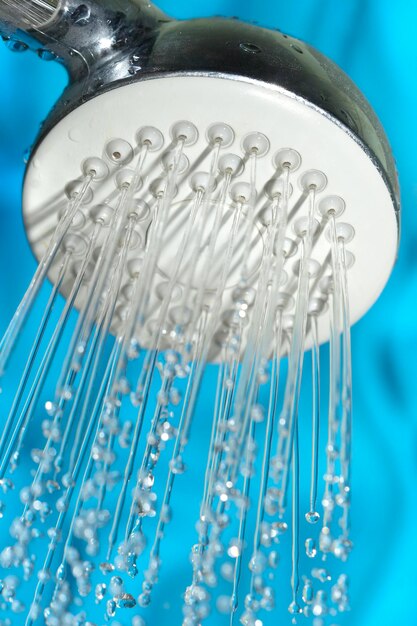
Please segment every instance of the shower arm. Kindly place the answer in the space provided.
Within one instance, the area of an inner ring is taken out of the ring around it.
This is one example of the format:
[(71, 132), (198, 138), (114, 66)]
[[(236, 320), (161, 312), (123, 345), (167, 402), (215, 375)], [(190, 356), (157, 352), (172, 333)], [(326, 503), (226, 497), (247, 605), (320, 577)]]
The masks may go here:
[(45, 49), (53, 53), (67, 68), (72, 80), (77, 81), (90, 74), (92, 66), (96, 68), (102, 63), (114, 58), (115, 62), (120, 54), (131, 46), (132, 51), (142, 45), (146, 47), (156, 37), (161, 24), (171, 21), (167, 16), (147, 0), (85, 0), (81, 3), (77, 0), (0, 0), (0, 32), (5, 39), (37, 51)]

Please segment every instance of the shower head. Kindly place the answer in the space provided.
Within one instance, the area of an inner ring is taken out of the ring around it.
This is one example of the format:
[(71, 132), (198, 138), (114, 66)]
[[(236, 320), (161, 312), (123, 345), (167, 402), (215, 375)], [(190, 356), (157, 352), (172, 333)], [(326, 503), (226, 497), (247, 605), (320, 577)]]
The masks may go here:
[[(37, 11), (35, 19), (22, 3), (0, 2), (3, 13), (12, 4), (16, 25), (24, 28), (37, 41), (31, 47), (43, 46), (63, 60), (69, 70), (70, 83), (41, 130), (28, 165), (24, 188), (23, 212), (28, 238), (37, 258), (41, 258), (65, 201), (65, 192), (72, 193), (75, 183), (93, 162), (101, 171), (86, 200), (90, 207), (106, 203), (143, 142), (152, 141), (141, 128), (154, 127), (154, 165), (147, 170), (140, 195), (147, 205), (155, 201), (151, 177), (158, 180), (166, 169), (161, 166), (182, 132), (191, 132), (184, 143), (187, 160), (175, 200), (179, 213), (189, 194), (196, 170), (209, 170), (210, 150), (227, 126), (223, 147), (243, 159), (243, 166), (235, 175), (236, 181), (250, 182), (250, 151), (258, 151), (256, 199), (258, 211), (282, 173), (286, 154), (291, 162), (292, 204), (291, 221), (303, 214), (298, 210), (315, 180), (313, 170), (321, 171), (317, 192), (323, 197), (338, 197), (346, 208), (342, 221), (350, 226), (351, 271), (349, 284), (352, 323), (361, 317), (379, 296), (392, 269), (398, 245), (399, 195), (395, 166), (385, 134), (368, 103), (347, 76), (331, 62), (307, 44), (281, 33), (223, 18), (172, 21), (147, 2), (107, 0), (103, 2), (63, 0), (25, 2)], [(262, 248), (263, 218), (260, 210), (256, 221), (251, 269), (254, 281)], [(179, 245), (174, 222), (166, 238), (166, 254), (161, 273), (166, 279), (173, 254)], [(314, 259), (323, 267), (328, 251), (324, 239), (318, 236)], [(316, 217), (323, 227), (327, 203), (325, 199)], [(320, 341), (328, 339), (328, 324), (320, 324)], [(146, 218), (137, 235), (143, 240), (147, 226)], [(50, 275), (53, 281), (57, 279), (57, 267)], [(297, 231), (287, 235), (297, 242)], [(15, 32), (11, 46), (17, 46)]]

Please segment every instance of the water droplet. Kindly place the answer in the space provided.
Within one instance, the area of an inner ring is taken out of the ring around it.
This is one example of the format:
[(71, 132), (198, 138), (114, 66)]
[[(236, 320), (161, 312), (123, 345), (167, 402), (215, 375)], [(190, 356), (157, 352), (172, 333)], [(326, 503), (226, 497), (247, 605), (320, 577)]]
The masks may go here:
[(113, 564), (108, 562), (102, 562), (99, 567), (101, 572), (104, 574), (109, 574), (113, 572), (115, 568)]
[(29, 161), (31, 156), (32, 151), (32, 147), (30, 147), (26, 149), (23, 156), (23, 160), (25, 164), (28, 164)]
[(230, 557), (235, 558), (239, 557), (241, 555), (242, 547), (242, 541), (237, 538), (235, 538), (231, 540), (228, 548), (227, 553)]
[(252, 407), (251, 412), (251, 419), (255, 422), (257, 423), (261, 423), (264, 419), (265, 414), (263, 406), (257, 404)]
[(149, 594), (143, 593), (139, 595), (138, 602), (138, 603), (140, 606), (145, 607), (149, 606), (151, 599)]
[(259, 550), (251, 559), (249, 563), (249, 569), (255, 574), (262, 574), (265, 570), (267, 563), (267, 559), (264, 553)]
[(107, 590), (106, 584), (102, 583), (100, 583), (96, 585), (95, 592), (95, 598), (97, 603), (101, 602), (104, 598)]
[(314, 568), (312, 571), (312, 576), (317, 579), (321, 582), (324, 583), (330, 581), (331, 581), (331, 576), (329, 572), (326, 569), (322, 568)]
[(10, 51), (15, 52), (23, 52), (27, 50), (28, 50), (29, 46), (25, 43), (21, 41), (12, 39), (8, 39), (5, 43), (6, 46)]
[(37, 53), (39, 57), (40, 58), (45, 61), (52, 61), (57, 59), (57, 55), (51, 51), (46, 49), (38, 49)]
[(226, 562), (221, 565), (221, 574), (224, 579), (230, 582), (232, 582), (234, 577), (234, 568), (233, 564), (229, 562)]
[(269, 553), (268, 560), (269, 567), (273, 568), (271, 569), (275, 569), (278, 567), (279, 563), (279, 553), (275, 550), (274, 550)]
[(308, 538), (307, 540), (306, 538), (305, 545), (306, 553), (309, 558), (315, 558), (317, 554), (316, 543), (312, 538)]
[(300, 614), (302, 611), (300, 607), (297, 603), (297, 602), (294, 601), (289, 605), (288, 610), (291, 613), (289, 614), (295, 615)]
[(311, 512), (306, 513), (305, 517), (307, 522), (310, 524), (315, 524), (320, 520), (320, 516), (318, 512), (313, 511), (309, 511)]
[(116, 602), (113, 600), (108, 600), (106, 606), (106, 612), (109, 618), (110, 617), (114, 617), (116, 612)]
[(117, 607), (120, 608), (132, 608), (136, 606), (136, 601), (134, 597), (130, 594), (126, 593), (121, 596), (121, 597), (117, 599)]
[(232, 600), (230, 596), (222, 595), (217, 598), (216, 603), (216, 607), (219, 612), (220, 613), (225, 614), (229, 614), (231, 609), (232, 604)]
[(186, 468), (184, 463), (181, 457), (179, 456), (176, 457), (170, 461), (170, 468), (173, 474), (183, 474)]

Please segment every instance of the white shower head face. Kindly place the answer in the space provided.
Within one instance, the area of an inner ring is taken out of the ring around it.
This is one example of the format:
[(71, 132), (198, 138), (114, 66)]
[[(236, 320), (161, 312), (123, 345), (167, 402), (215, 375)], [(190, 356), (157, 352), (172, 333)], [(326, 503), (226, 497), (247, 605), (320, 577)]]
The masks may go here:
[[(266, 265), (272, 219), (286, 220), (285, 238), (274, 242), (274, 262), (283, 257), (276, 304), (285, 314), (285, 322), (291, 328), (298, 288), (303, 239), (309, 227), (313, 227), (313, 247), (309, 264), (309, 310), (318, 315), (320, 343), (329, 339), (329, 314), (327, 302), (332, 289), (331, 239), (329, 234), (334, 216), (338, 239), (345, 239), (351, 324), (360, 318), (377, 300), (393, 268), (398, 244), (398, 226), (391, 194), (374, 160), (348, 130), (314, 107), (286, 92), (261, 83), (207, 76), (172, 76), (130, 84), (98, 96), (63, 118), (41, 142), (31, 160), (26, 177), (24, 195), (24, 217), (28, 238), (36, 256), (40, 259), (70, 197), (75, 198), (90, 171), (95, 172), (71, 228), (81, 247), (72, 254), (74, 278), (97, 220), (104, 223), (94, 243), (96, 261), (121, 197), (137, 175), (135, 189), (130, 191), (129, 209), (134, 223), (111, 332), (118, 333), (132, 305), (133, 284), (141, 273), (152, 270), (152, 276), (138, 278), (146, 287), (148, 301), (137, 329), (139, 342), (147, 347), (163, 314), (163, 346), (173, 346), (178, 324), (191, 324), (195, 333), (202, 315), (213, 319), (214, 334), (209, 358), (219, 359), (223, 335), (229, 331), (236, 299), (243, 288), (256, 293)], [(87, 276), (77, 296), (76, 307), (82, 309), (90, 289)], [(57, 280), (60, 264), (59, 257), (49, 273), (52, 282)], [(254, 297), (249, 299), (245, 325), (250, 325)], [(153, 229), (159, 228), (160, 238), (149, 250)], [(71, 292), (71, 280), (61, 286), (65, 297)], [(308, 219), (311, 202), (315, 202), (313, 223)], [(149, 266), (149, 254), (156, 255)]]

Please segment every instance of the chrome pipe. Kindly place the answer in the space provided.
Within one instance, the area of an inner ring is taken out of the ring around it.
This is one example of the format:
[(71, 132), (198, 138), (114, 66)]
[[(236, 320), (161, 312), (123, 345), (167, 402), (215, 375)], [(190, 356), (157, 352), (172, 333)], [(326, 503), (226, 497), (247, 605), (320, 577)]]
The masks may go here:
[(3, 32), (13, 32), (17, 29), (26, 30), (39, 29), (52, 19), (57, 10), (59, 0), (0, 0), (0, 22)]
[(168, 22), (168, 18), (151, 3), (146, 0), (85, 0), (81, 3), (77, 0), (0, 0), (0, 33), (6, 38), (37, 51), (41, 48), (45, 48), (54, 54), (67, 68), (72, 82), (79, 81), (89, 75), (103, 63), (114, 59), (143, 41), (147, 40), (159, 27), (161, 23)]

